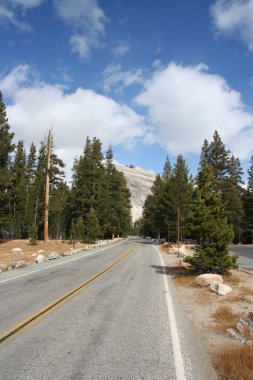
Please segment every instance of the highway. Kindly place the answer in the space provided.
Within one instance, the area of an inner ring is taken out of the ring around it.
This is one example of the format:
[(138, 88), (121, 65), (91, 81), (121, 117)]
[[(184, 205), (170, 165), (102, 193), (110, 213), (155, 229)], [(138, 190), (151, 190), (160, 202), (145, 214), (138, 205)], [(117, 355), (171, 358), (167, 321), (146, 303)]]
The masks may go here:
[(229, 252), (232, 253), (237, 253), (239, 254), (239, 258), (237, 262), (240, 268), (244, 269), (248, 271), (252, 271), (253, 273), (253, 246), (232, 246), (234, 247), (230, 247)]
[[(106, 248), (87, 253), (81, 252), (77, 259), (64, 262), (60, 265), (51, 264), (32, 266), (25, 270), (0, 275), (0, 378), (6, 380), (50, 379), (125, 380), (143, 379), (148, 380), (171, 380), (202, 379), (207, 370), (201, 367), (201, 357), (194, 354), (193, 342), (188, 340), (177, 323), (166, 276), (157, 248), (151, 244), (132, 238)], [(198, 365), (191, 365), (191, 354), (194, 360), (200, 360)]]

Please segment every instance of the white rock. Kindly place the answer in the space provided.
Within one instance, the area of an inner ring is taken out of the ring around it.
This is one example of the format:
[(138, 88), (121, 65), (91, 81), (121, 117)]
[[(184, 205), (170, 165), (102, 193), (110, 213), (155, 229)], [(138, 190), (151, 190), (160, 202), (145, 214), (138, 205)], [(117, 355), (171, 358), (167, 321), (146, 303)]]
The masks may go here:
[(224, 296), (232, 292), (232, 288), (227, 285), (221, 283), (217, 281), (212, 281), (210, 285), (211, 290), (218, 295), (223, 296)]
[(61, 256), (56, 252), (54, 251), (50, 253), (48, 257), (49, 260), (60, 259)]
[(63, 257), (68, 256), (70, 256), (74, 254), (76, 252), (72, 251), (68, 251), (66, 252), (65, 252), (61, 254)]
[(18, 260), (12, 263), (12, 269), (18, 269), (26, 267), (27, 265), (26, 261), (22, 260)]
[(36, 259), (36, 263), (39, 263), (37, 264), (45, 262), (45, 256), (44, 256), (41, 254), (39, 254)]
[(42, 250), (38, 250), (37, 252), (38, 254), (42, 254), (46, 251)]
[(221, 275), (216, 274), (212, 274), (208, 273), (206, 274), (202, 274), (195, 278), (195, 283), (201, 286), (206, 286), (210, 285), (213, 281), (216, 281), (220, 283), (223, 283), (223, 279)]
[(7, 266), (3, 264), (0, 263), (0, 272), (4, 272), (8, 270)]
[(10, 251), (15, 252), (22, 252), (22, 249), (20, 248), (14, 248)]

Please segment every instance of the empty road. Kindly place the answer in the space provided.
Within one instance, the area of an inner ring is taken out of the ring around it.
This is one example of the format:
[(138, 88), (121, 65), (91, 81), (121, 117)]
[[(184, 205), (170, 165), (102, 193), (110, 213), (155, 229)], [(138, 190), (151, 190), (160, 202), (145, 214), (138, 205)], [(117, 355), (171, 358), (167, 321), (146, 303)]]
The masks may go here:
[(127, 239), (117, 245), (87, 253), (82, 253), (74, 260), (70, 260), (62, 265), (49, 264), (32, 266), (25, 270), (0, 275), (0, 332), (1, 336), (0, 359), (0, 378), (5, 380), (88, 379), (98, 380), (102, 379), (125, 380), (143, 379), (148, 380), (165, 380), (203, 379), (205, 369), (191, 365), (191, 342), (185, 343), (178, 329), (170, 296), (170, 291), (167, 287), (167, 276), (161, 273), (162, 265), (159, 252), (152, 244), (136, 239)]

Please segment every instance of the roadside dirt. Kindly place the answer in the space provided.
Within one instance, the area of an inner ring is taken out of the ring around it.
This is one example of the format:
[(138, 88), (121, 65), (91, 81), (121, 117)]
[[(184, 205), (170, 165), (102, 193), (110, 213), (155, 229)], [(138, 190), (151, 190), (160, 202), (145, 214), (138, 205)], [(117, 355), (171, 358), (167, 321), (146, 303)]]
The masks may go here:
[[(232, 347), (241, 350), (245, 350), (245, 346), (251, 343), (253, 343), (253, 336), (248, 334), (248, 344), (242, 344), (240, 341), (228, 335), (227, 328), (235, 328), (238, 321), (243, 317), (247, 318), (249, 312), (253, 312), (253, 275), (240, 270), (232, 271), (230, 276), (223, 276), (224, 283), (230, 286), (234, 290), (226, 296), (219, 296), (211, 292), (210, 287), (202, 287), (195, 285), (194, 280), (196, 276), (191, 273), (187, 264), (182, 263), (175, 253), (169, 253), (169, 249), (163, 249), (161, 245), (161, 250), (166, 253), (165, 258), (165, 263), (169, 274), (172, 274), (172, 281), (176, 288), (178, 295), (177, 299), (185, 313), (186, 318), (190, 321), (192, 327), (203, 343), (203, 349), (206, 350), (210, 360), (217, 369), (221, 379), (238, 380), (244, 380), (249, 378), (242, 373), (237, 378), (223, 372), (228, 372), (228, 369), (222, 369), (225, 360), (223, 357), (221, 364), (219, 355), (229, 351)], [(229, 354), (227, 358), (229, 367), (235, 359)], [(251, 375), (253, 379), (253, 367)]]
[[(73, 245), (59, 240), (51, 240), (47, 242), (42, 241), (38, 241), (37, 245), (33, 246), (29, 245), (29, 240), (14, 240), (9, 242), (0, 243), (0, 264), (5, 264), (8, 268), (15, 260), (24, 260), (28, 263), (34, 263), (39, 253), (37, 252), (42, 250), (41, 254), (47, 257), (50, 253), (54, 251), (60, 254), (65, 252), (70, 251)], [(74, 248), (87, 248), (86, 244), (79, 243), (76, 243)], [(13, 252), (11, 250), (17, 248), (22, 249), (22, 252)]]

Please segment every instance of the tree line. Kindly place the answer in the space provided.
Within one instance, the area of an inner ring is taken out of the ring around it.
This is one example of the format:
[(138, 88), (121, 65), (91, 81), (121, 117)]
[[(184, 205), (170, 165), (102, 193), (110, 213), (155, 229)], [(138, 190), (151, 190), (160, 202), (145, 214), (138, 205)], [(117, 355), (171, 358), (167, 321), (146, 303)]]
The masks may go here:
[(14, 134), (11, 130), (1, 92), (0, 93), (0, 238), (4, 240), (30, 238), (33, 242), (37, 239), (43, 239), (46, 176), (49, 175), (50, 190), (49, 213), (49, 238), (54, 239), (69, 239), (90, 242), (103, 238), (110, 238), (116, 236), (125, 236), (131, 228), (131, 212), (130, 193), (123, 174), (117, 170), (113, 162), (113, 152), (111, 146), (103, 157), (101, 141), (95, 137), (91, 140), (87, 137), (82, 155), (74, 160), (72, 182), (71, 186), (65, 181), (64, 162), (55, 154), (53, 142), (50, 146), (50, 169), (47, 168), (49, 149), (47, 136), (41, 141), (39, 149), (32, 143), (27, 153), (22, 140), (15, 144), (13, 142)]
[(228, 246), (231, 242), (238, 243), (253, 243), (253, 155), (251, 159), (248, 174), (247, 187), (243, 186), (243, 171), (239, 160), (227, 150), (217, 131), (215, 131), (211, 142), (205, 140), (201, 151), (198, 172), (195, 178), (190, 175), (188, 166), (183, 156), (179, 154), (173, 168), (167, 155), (163, 173), (157, 175), (150, 193), (147, 198), (144, 205), (142, 218), (135, 223), (135, 228), (138, 233), (155, 238), (163, 238), (171, 242), (181, 242), (192, 238), (197, 244), (197, 254), (192, 258), (186, 259), (199, 271), (212, 271), (225, 272), (227, 268), (235, 267), (236, 257), (232, 258), (228, 255)]

